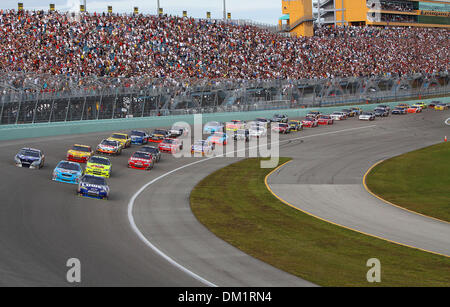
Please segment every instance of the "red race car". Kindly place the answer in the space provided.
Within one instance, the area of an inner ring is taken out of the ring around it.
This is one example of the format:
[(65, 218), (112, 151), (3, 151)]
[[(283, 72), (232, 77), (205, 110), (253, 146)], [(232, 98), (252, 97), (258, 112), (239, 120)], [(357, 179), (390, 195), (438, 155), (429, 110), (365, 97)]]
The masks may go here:
[(408, 112), (406, 113), (418, 113), (422, 112), (422, 108), (418, 106), (411, 106), (409, 107), (408, 107), (406, 111)]
[(138, 152), (140, 151), (133, 153), (133, 155), (129, 158), (128, 163), (128, 167), (130, 168), (146, 170), (150, 170), (153, 168), (154, 164), (153, 158), (151, 154), (146, 152)]
[(318, 120), (314, 118), (306, 117), (308, 118), (304, 118), (306, 119), (302, 121), (303, 126), (308, 128), (317, 127), (318, 125)]
[(175, 153), (180, 152), (183, 148), (183, 141), (179, 139), (167, 138), (166, 137), (159, 145), (159, 150), (162, 152), (171, 153)]
[(285, 123), (275, 123), (272, 128), (271, 130), (274, 132), (275, 132), (282, 134), (286, 134), (291, 132), (289, 125)]
[(331, 125), (335, 122), (334, 121), (330, 116), (325, 115), (321, 115), (318, 120), (318, 125)]

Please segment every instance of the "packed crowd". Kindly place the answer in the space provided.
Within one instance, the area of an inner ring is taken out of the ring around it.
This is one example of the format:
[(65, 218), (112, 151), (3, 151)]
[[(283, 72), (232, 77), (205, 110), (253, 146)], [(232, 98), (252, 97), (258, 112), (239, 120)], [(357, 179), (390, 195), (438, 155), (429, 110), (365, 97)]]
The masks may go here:
[(88, 14), (74, 17), (63, 13), (53, 13), (0, 11), (0, 71), (85, 77), (90, 76), (122, 78), (134, 78), (175, 80), (196, 79), (302, 79), (384, 75), (394, 74), (431, 73), (449, 70), (449, 59), (450, 31), (443, 29), (411, 28), (351, 27), (319, 28), (313, 37), (290, 38), (252, 26), (240, 26), (212, 20), (199, 20), (168, 16), (135, 16), (95, 14)]
[(387, 10), (396, 11), (411, 12), (415, 10), (414, 4), (413, 2), (393, 1), (382, 0), (381, 2), (380, 0), (381, 7), (382, 9)]
[(381, 17), (381, 21), (386, 22), (393, 22), (400, 23), (404, 22), (409, 23), (413, 23), (417, 22), (417, 16), (415, 15), (406, 15), (386, 14), (382, 14)]

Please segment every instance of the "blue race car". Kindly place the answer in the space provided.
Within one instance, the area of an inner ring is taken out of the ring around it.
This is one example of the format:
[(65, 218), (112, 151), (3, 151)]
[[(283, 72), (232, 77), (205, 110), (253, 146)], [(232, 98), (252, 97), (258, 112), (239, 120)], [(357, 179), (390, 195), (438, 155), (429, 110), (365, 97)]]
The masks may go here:
[(227, 145), (228, 143), (229, 137), (226, 133), (220, 132), (216, 132), (207, 138), (207, 141), (213, 144)]
[(22, 148), (19, 152), (19, 153), (15, 155), (14, 159), (16, 167), (21, 167), (33, 169), (39, 169), (43, 167), (45, 161), (45, 157), (44, 153), (40, 150), (31, 148)]
[(208, 122), (204, 127), (203, 132), (206, 134), (213, 134), (216, 132), (223, 132), (224, 130), (224, 125), (218, 122)]
[(75, 184), (78, 184), (83, 174), (83, 170), (80, 164), (75, 162), (65, 161), (60, 161), (56, 167), (53, 172), (52, 180), (60, 182)]
[(106, 178), (89, 175), (84, 175), (81, 179), (79, 183), (77, 192), (80, 196), (93, 198), (100, 199), (108, 199), (109, 195), (110, 189), (105, 179)]
[(149, 135), (144, 131), (137, 130), (133, 130), (130, 134), (131, 139), (131, 143), (137, 145), (141, 145), (148, 144)]

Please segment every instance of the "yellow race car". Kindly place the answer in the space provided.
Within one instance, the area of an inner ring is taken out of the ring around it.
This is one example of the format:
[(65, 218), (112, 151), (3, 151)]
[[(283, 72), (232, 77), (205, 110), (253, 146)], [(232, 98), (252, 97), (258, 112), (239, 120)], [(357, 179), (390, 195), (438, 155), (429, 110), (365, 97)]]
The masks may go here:
[(226, 124), (226, 130), (229, 131), (234, 132), (242, 128), (244, 128), (244, 123), (242, 121), (238, 120), (232, 120), (231, 122)]
[(69, 161), (81, 163), (85, 163), (91, 158), (94, 153), (91, 146), (75, 144), (72, 147), (67, 153), (67, 160)]
[(99, 156), (92, 156), (88, 161), (86, 165), (85, 174), (90, 175), (107, 178), (110, 178), (112, 169), (112, 166), (110, 161), (108, 158)]
[(400, 103), (396, 106), (399, 107), (407, 108), (410, 106), (408, 104), (404, 103)]
[(127, 148), (131, 146), (131, 138), (128, 134), (120, 133), (113, 133), (108, 139), (108, 140), (115, 141), (119, 142), (122, 146), (122, 148)]
[(427, 105), (423, 102), (419, 102), (417, 103), (416, 103), (412, 106), (414, 107), (415, 106), (419, 106), (423, 109), (426, 109), (427, 107)]
[(448, 105), (444, 103), (439, 103), (435, 105), (435, 110), (439, 110), (441, 111), (448, 110)]

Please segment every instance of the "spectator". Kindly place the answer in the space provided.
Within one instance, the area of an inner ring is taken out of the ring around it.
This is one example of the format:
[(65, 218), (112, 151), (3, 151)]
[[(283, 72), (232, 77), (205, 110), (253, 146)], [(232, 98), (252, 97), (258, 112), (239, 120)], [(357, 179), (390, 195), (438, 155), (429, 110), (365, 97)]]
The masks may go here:
[[(58, 12), (51, 13), (3, 11), (0, 15), (0, 71), (33, 73), (46, 76), (46, 85), (41, 88), (41, 92), (58, 91), (67, 91), (76, 86), (88, 90), (100, 90), (105, 87), (132, 87), (150, 84), (158, 88), (169, 82), (182, 90), (189, 86), (190, 80), (219, 80), (282, 79), (315, 79), (360, 76), (389, 75), (401, 75), (417, 73), (432, 73), (449, 70), (449, 29), (418, 28), (348, 27), (326, 27), (317, 29), (314, 37), (293, 38), (282, 36), (254, 26), (241, 26), (210, 20), (198, 20), (168, 16), (133, 16), (110, 14), (82, 14), (78, 19)], [(19, 77), (11, 81), (34, 92), (41, 82), (27, 77)], [(67, 80), (63, 83), (52, 80), (52, 76), (67, 76)], [(100, 83), (95, 79), (107, 76), (111, 80)], [(160, 83), (155, 83), (154, 79), (161, 79)]]

